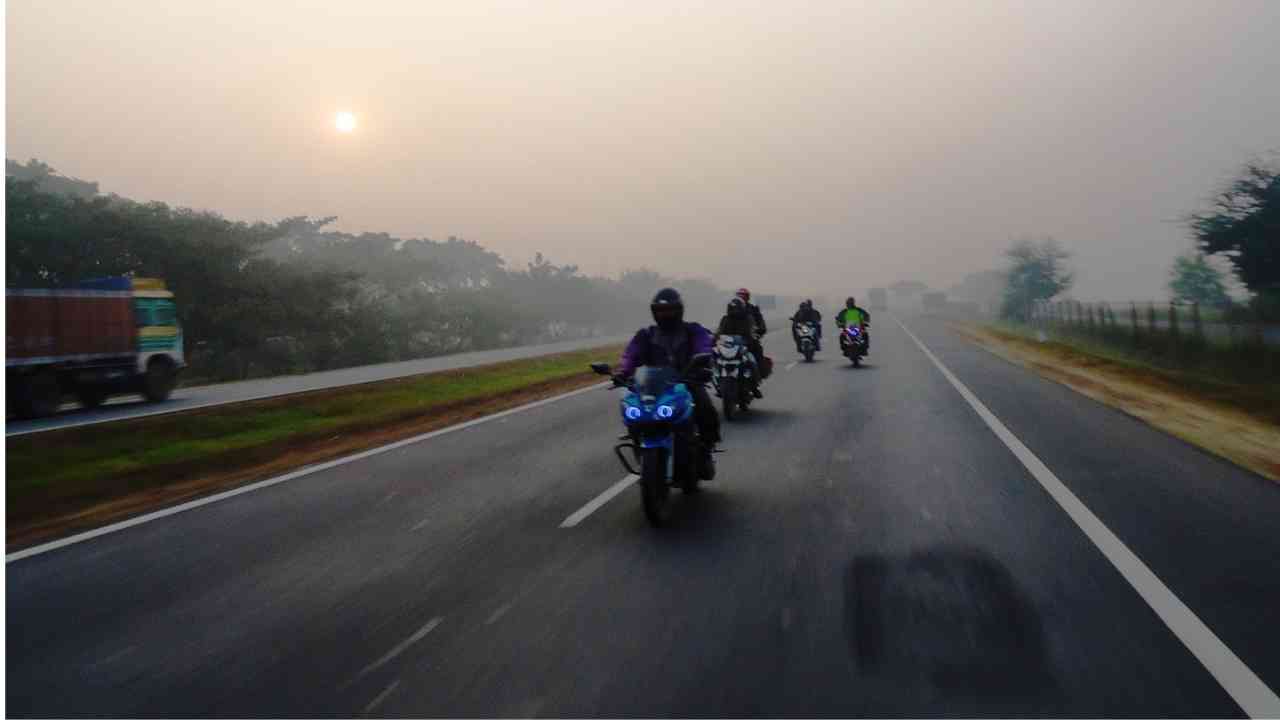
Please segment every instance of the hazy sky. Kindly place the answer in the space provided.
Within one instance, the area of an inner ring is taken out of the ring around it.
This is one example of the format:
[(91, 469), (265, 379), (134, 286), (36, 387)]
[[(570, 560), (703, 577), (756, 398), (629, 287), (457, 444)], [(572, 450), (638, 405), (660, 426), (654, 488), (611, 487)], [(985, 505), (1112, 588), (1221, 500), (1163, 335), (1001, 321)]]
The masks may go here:
[[(464, 235), (522, 263), (537, 250), (597, 273), (644, 265), (766, 291), (835, 292), (913, 278), (944, 288), (967, 272), (994, 266), (1011, 235), (1054, 234), (1076, 252), (1079, 297), (1118, 299), (1162, 296), (1171, 257), (1190, 244), (1178, 218), (1200, 207), (1243, 161), (1280, 147), (1280, 2), (866, 2), (480, 2), (476, 1), (232, 2), (153, 0), (9, 0), (7, 8), (7, 156), (41, 158), (67, 174), (100, 181), (105, 191), (219, 211), (238, 220), (338, 214), (341, 228), (433, 237)], [(354, 111), (360, 126), (350, 135), (335, 131), (334, 113)]]

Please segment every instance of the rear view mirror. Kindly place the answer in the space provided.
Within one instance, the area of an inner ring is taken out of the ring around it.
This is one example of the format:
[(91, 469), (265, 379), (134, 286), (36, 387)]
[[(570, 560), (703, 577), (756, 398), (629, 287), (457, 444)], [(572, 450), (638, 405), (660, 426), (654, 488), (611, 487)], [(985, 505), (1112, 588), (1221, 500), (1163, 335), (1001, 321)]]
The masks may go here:
[(597, 374), (608, 376), (612, 374), (610, 365), (608, 363), (600, 362), (590, 363), (591, 370)]

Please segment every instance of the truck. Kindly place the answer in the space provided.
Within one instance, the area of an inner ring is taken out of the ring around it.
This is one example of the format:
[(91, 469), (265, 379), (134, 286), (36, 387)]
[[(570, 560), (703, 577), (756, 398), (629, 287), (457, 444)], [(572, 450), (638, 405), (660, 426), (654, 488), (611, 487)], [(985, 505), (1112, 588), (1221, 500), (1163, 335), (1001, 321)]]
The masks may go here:
[(887, 291), (883, 288), (872, 288), (869, 292), (869, 309), (874, 310), (883, 311), (887, 310)]
[(924, 311), (928, 313), (937, 313), (942, 311), (946, 308), (947, 300), (945, 292), (930, 291), (926, 292), (922, 295), (922, 302)]
[(182, 333), (173, 296), (162, 280), (150, 278), (112, 277), (85, 281), (72, 288), (48, 289), (6, 289), (6, 368), (9, 410), (22, 418), (43, 417), (56, 413), (66, 396), (74, 396), (85, 408), (96, 408), (114, 394), (140, 394), (153, 403), (168, 399), (185, 364)]

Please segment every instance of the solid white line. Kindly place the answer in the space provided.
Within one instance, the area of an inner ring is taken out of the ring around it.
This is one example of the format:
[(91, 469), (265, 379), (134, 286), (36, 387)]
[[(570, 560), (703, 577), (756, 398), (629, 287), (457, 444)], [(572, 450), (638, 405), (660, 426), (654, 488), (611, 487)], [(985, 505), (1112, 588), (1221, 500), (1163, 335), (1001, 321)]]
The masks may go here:
[(356, 679), (364, 676), (378, 669), (395, 658), (432, 631), (443, 621), (443, 617), (436, 617), (380, 658), (363, 669), (357, 674)]
[(388, 686), (371, 701), (362, 711), (362, 715), (366, 715), (370, 713), (375, 709), (395, 691), (400, 683), (400, 681), (396, 680)]
[(560, 528), (570, 528), (577, 525), (594, 511), (598, 509), (639, 479), (637, 475), (629, 474), (565, 519), (561, 524)]
[(410, 531), (415, 532), (425, 526), (429, 523), (429, 518), (425, 518), (413, 526)]
[(791, 370), (798, 365), (798, 361), (794, 361), (785, 366), (785, 370), (789, 371)]
[(1036, 456), (904, 325), (895, 320), (988, 426), (1158, 615), (1166, 625), (1203, 665), (1247, 715), (1254, 718), (1280, 718), (1280, 698), (1246, 665), (1113, 533), (1069, 490), (1043, 462)]
[(6, 563), (10, 563), (183, 512), (336, 467), (411, 445), (444, 435), (539, 407), (605, 387), (609, 383), (598, 383), (559, 395), (547, 398), (455, 425), (412, 437), (358, 453), (310, 466), (279, 476), (192, 501), (47, 543), (5, 555)]

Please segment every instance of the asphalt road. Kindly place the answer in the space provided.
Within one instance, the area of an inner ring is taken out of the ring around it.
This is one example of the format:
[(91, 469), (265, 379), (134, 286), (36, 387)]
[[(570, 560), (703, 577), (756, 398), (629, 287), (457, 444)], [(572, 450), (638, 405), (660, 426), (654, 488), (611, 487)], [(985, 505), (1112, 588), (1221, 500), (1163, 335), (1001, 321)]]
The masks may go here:
[(567, 341), (558, 343), (453, 354), (417, 360), (361, 366), (299, 375), (290, 375), (177, 389), (167, 402), (149, 404), (139, 395), (121, 395), (95, 410), (87, 410), (74, 403), (67, 403), (60, 413), (52, 417), (30, 420), (6, 420), (5, 431), (8, 436), (151, 415), (185, 411), (199, 408), (390, 379), (425, 373), (456, 369), (624, 342), (629, 337), (618, 336)]
[[(781, 363), (752, 416), (729, 427), (717, 479), (699, 496), (678, 499), (675, 527), (656, 532), (644, 523), (636, 488), (628, 488), (570, 528), (562, 523), (624, 476), (609, 449), (618, 430), (615, 393), (596, 390), (7, 564), (7, 711), (10, 716), (353, 716), (741, 716), (896, 715), (1242, 716), (1241, 706), (1175, 632), (1088, 536), (906, 333), (884, 316), (876, 323), (870, 365), (853, 370), (828, 348), (813, 365)], [(1280, 689), (1280, 532), (1280, 487), (964, 343), (932, 321), (907, 319), (907, 325), (981, 402), (1268, 687)], [(771, 355), (788, 358), (775, 334)]]

